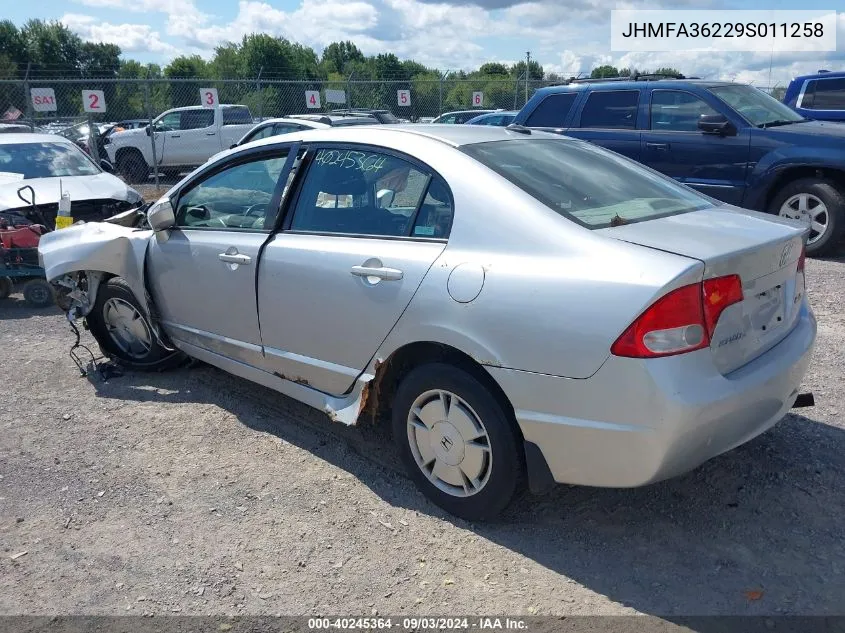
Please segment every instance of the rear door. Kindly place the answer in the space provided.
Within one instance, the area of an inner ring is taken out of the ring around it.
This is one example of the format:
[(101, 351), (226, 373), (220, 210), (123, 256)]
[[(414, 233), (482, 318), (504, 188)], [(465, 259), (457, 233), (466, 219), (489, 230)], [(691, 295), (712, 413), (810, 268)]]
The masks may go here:
[(578, 121), (566, 132), (567, 135), (586, 140), (638, 161), (641, 154), (641, 134), (637, 127), (638, 109), (642, 91), (638, 89), (622, 89), (618, 90), (591, 90), (583, 103)]
[(313, 148), (306, 159), (296, 201), (282, 231), (275, 235), (263, 251), (258, 280), (258, 305), (264, 351), (269, 369), (281, 376), (330, 394), (346, 393), (403, 313), (433, 262), (445, 248), (452, 219), (451, 194), (442, 179), (413, 159), (384, 150), (357, 145), (332, 145)]
[(237, 142), (254, 124), (251, 114), (248, 108), (241, 106), (233, 107), (221, 107), (221, 120), (220, 135), (222, 147), (228, 147), (233, 143)]
[(729, 203), (740, 205), (744, 195), (749, 156), (750, 132), (746, 125), (738, 126), (737, 134), (730, 136), (721, 136), (700, 131), (697, 126), (700, 115), (723, 114), (698, 96), (684, 90), (656, 89), (651, 91), (649, 107), (649, 129), (643, 130), (641, 135), (642, 149), (641, 160), (644, 164), (704, 193)]
[(180, 127), (178, 131), (168, 132), (166, 142), (166, 165), (196, 165), (202, 163), (221, 149), (220, 140), (215, 124), (214, 109), (197, 109), (180, 111)]

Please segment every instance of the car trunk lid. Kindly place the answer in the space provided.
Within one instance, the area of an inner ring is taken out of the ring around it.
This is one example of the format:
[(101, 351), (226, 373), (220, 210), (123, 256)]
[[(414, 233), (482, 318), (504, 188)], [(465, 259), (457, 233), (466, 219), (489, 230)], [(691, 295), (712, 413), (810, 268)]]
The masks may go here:
[(794, 222), (764, 214), (719, 207), (603, 229), (599, 231), (615, 239), (700, 260), (704, 265), (703, 280), (735, 274), (740, 276), (743, 290), (743, 300), (724, 309), (712, 334), (710, 347), (715, 364), (721, 373), (726, 374), (744, 365), (773, 347), (787, 335), (797, 322), (804, 290), (804, 274), (798, 268), (806, 229)]

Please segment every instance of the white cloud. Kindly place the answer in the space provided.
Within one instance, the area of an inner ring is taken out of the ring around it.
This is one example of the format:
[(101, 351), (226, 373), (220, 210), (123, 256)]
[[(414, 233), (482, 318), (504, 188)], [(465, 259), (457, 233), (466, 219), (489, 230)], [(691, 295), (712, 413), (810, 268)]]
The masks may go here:
[(102, 23), (91, 16), (76, 14), (65, 14), (60, 21), (87, 41), (116, 44), (126, 53), (147, 52), (166, 55), (172, 55), (177, 53), (177, 49), (168, 43), (161, 40), (160, 35), (147, 25), (139, 24), (118, 24)]

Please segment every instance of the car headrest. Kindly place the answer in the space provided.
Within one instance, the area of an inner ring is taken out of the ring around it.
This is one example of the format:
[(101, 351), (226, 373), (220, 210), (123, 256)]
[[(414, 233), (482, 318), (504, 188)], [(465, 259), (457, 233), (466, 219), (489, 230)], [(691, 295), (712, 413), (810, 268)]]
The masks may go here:
[(317, 166), (321, 176), (319, 180), (319, 189), (325, 193), (336, 195), (363, 195), (368, 191), (368, 187), (365, 177), (360, 171), (335, 167)]

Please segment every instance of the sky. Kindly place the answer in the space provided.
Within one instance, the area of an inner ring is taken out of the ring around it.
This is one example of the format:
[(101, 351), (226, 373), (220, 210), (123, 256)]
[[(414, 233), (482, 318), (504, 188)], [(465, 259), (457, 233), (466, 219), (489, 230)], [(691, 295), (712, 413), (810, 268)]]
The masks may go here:
[(573, 75), (603, 64), (652, 70), (662, 66), (675, 67), (687, 75), (746, 82), (759, 86), (784, 85), (794, 76), (820, 69), (845, 70), (845, 12), (838, 15), (838, 51), (825, 53), (684, 52), (610, 52), (610, 10), (620, 8), (737, 9), (837, 9), (842, 0), (608, 0), (44, 0), (31, 4), (5, 0), (4, 16), (19, 24), (31, 18), (59, 20), (86, 40), (119, 44), (126, 57), (163, 64), (179, 54), (197, 54), (210, 59), (215, 46), (226, 41), (239, 41), (244, 34), (259, 32), (285, 37), (314, 48), (319, 54), (329, 42), (350, 39), (367, 55), (388, 52), (443, 70), (471, 70), (488, 61), (511, 63), (525, 58), (526, 50), (549, 72)]

